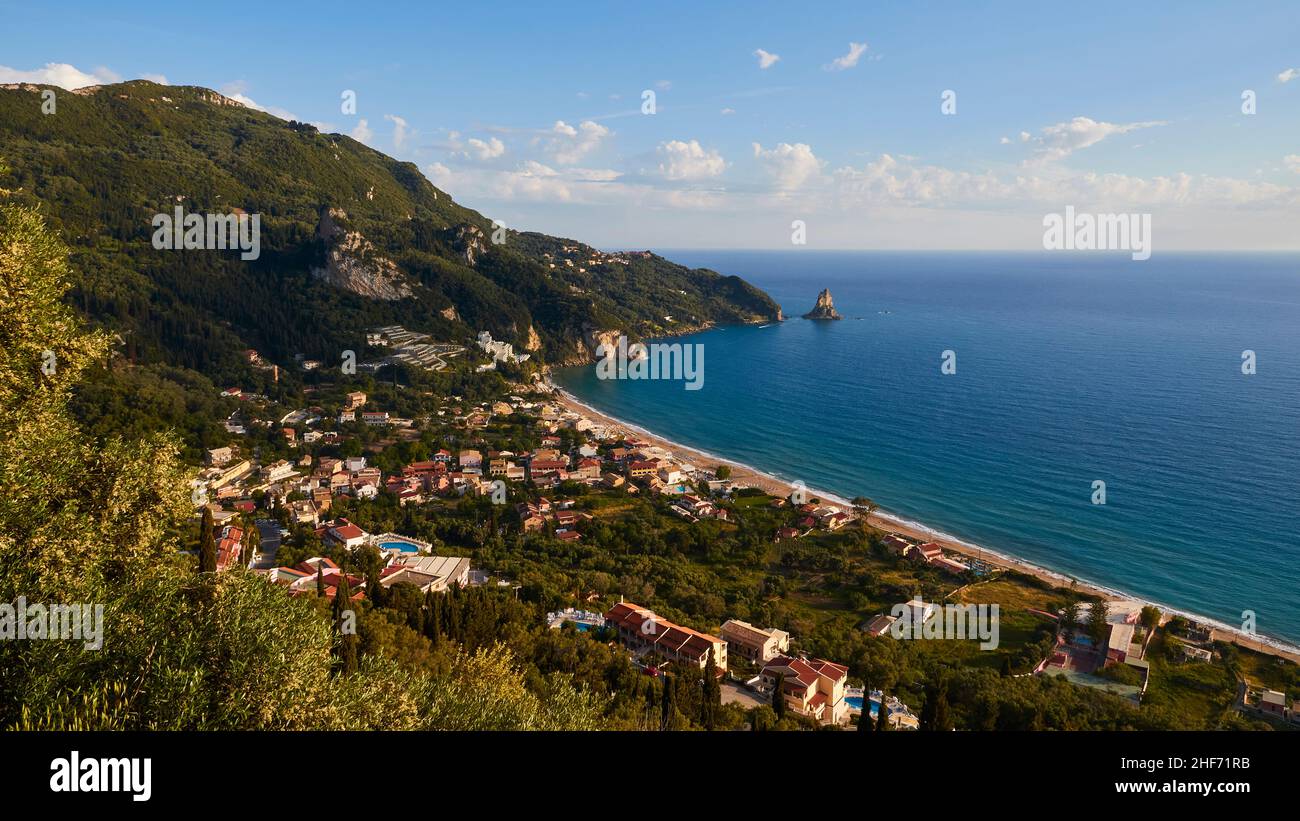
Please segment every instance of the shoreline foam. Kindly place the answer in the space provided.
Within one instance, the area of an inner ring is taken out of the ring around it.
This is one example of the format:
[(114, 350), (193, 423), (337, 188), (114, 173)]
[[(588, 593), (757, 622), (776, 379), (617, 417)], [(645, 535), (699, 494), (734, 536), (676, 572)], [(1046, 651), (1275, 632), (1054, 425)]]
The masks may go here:
[[(878, 510), (869, 518), (873, 524), (888, 527), (912, 537), (936, 542), (946, 549), (982, 560), (990, 564), (1029, 575), (1058, 587), (1073, 587), (1094, 595), (1137, 602), (1159, 608), (1166, 617), (1179, 616), (1211, 626), (1213, 639), (1231, 642), (1256, 651), (1283, 657), (1300, 664), (1300, 647), (1280, 639), (1248, 633), (1215, 619), (1128, 593), (1099, 583), (1071, 576), (983, 546), (887, 511)], [(692, 461), (727, 465), (732, 468), (732, 480), (740, 484), (750, 484), (774, 495), (787, 496), (794, 486), (792, 481), (745, 463), (677, 442), (637, 424), (631, 423), (595, 408), (547, 379), (545, 384), (557, 395), (568, 410), (584, 414), (608, 426), (632, 431), (680, 457), (684, 456)], [(806, 487), (808, 495), (850, 508), (851, 502), (837, 494)]]

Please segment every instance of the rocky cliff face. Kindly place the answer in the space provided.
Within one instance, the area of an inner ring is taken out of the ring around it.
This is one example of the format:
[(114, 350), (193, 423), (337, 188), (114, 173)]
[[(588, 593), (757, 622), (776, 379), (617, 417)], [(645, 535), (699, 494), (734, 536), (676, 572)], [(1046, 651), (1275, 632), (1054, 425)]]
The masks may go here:
[(373, 245), (359, 232), (345, 229), (347, 214), (342, 209), (326, 208), (322, 209), (317, 235), (326, 244), (326, 266), (312, 269), (313, 276), (325, 280), (335, 286), (369, 298), (385, 300), (395, 300), (411, 296), (412, 291), (400, 269), (390, 260), (378, 254)]
[(456, 234), (456, 244), (462, 260), (472, 268), (476, 263), (477, 258), (487, 251), (487, 243), (484, 234), (477, 226), (469, 225), (463, 225), (458, 228)]
[(843, 319), (834, 307), (832, 298), (829, 289), (823, 289), (818, 296), (816, 304), (812, 310), (804, 315), (804, 319), (821, 320), (836, 320)]

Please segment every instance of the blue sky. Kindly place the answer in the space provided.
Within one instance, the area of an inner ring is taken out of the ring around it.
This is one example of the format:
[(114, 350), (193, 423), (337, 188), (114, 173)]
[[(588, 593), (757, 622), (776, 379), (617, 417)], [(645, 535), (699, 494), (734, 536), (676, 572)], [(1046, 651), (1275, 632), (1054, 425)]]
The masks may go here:
[[(232, 7), (172, 3), (162, 11), (94, 3), (0, 5), (7, 27), (0, 79), (79, 84), (144, 77), (213, 88), (253, 105), (355, 136), (377, 149), (414, 162), (457, 199), (513, 227), (560, 233), (609, 247), (790, 247), (791, 222), (804, 220), (809, 248), (1040, 248), (1043, 216), (1070, 205), (1089, 212), (1151, 212), (1156, 248), (1300, 248), (1300, 7), (1293, 2), (1226, 4), (1180, 2), (1175, 13), (1123, 3), (848, 3), (622, 4), (370, 4), (318, 2)], [(339, 110), (345, 89), (358, 95), (355, 116)], [(955, 91), (956, 114), (940, 110), (945, 90)], [(1256, 114), (1242, 113), (1244, 90), (1255, 92)], [(641, 113), (646, 90), (655, 93), (655, 113)]]

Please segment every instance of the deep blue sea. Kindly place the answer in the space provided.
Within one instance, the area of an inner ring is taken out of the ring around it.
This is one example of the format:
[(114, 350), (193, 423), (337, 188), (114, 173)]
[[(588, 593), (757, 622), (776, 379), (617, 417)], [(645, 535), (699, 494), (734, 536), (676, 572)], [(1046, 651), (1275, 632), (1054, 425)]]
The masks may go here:
[[(888, 511), (1002, 553), (1237, 627), (1252, 609), (1260, 634), (1300, 643), (1300, 254), (1158, 254), (1136, 263), (1126, 255), (868, 252), (662, 251), (669, 259), (744, 277), (772, 295), (792, 319), (766, 327), (726, 327), (675, 340), (704, 344), (704, 387), (690, 392), (674, 381), (600, 381), (592, 367), (557, 372), (555, 382), (602, 411), (667, 437), (842, 497), (868, 495)], [(822, 288), (830, 288), (842, 322), (801, 321)], [(1242, 352), (1256, 351), (1257, 374), (1242, 375)], [(941, 374), (941, 353), (956, 352), (956, 374)], [(1092, 504), (1094, 479), (1106, 482), (1106, 504)]]

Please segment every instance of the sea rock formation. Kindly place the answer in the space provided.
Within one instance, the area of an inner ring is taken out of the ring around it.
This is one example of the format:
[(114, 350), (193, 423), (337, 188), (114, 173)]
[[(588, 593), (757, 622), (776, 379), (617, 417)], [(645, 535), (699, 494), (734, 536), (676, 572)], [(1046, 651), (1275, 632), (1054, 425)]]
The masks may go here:
[(832, 297), (829, 289), (823, 289), (819, 294), (816, 304), (812, 310), (804, 315), (803, 318), (814, 320), (839, 320), (843, 317), (838, 313), (834, 307)]

